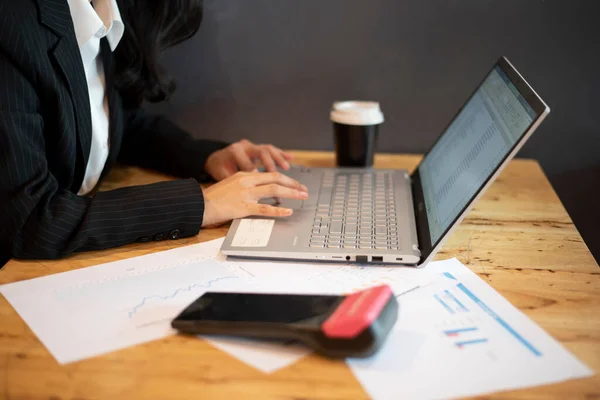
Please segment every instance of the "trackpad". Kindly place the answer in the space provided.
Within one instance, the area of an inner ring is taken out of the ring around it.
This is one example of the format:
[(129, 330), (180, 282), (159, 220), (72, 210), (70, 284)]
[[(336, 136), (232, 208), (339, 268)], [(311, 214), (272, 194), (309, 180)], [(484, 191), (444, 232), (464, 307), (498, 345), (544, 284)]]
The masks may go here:
[(319, 193), (321, 178), (321, 172), (311, 171), (313, 172), (302, 172), (295, 169), (290, 170), (292, 171), (284, 172), (290, 177), (307, 186), (309, 195), (308, 200), (298, 200), (281, 198), (279, 204), (275, 198), (266, 198), (259, 201), (260, 204), (265, 204), (298, 210), (308, 207), (315, 207)]

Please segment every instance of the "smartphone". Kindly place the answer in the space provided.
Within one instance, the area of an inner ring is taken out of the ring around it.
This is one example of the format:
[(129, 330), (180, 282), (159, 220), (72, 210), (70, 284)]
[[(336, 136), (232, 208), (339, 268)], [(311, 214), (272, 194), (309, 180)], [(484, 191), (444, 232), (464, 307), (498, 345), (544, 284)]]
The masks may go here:
[(398, 304), (390, 288), (382, 285), (346, 296), (240, 293), (207, 292), (191, 304), (172, 321), (172, 327), (185, 334), (208, 334), (279, 339), (291, 339), (301, 341), (323, 355), (331, 357), (368, 357), (379, 349), (397, 320)]

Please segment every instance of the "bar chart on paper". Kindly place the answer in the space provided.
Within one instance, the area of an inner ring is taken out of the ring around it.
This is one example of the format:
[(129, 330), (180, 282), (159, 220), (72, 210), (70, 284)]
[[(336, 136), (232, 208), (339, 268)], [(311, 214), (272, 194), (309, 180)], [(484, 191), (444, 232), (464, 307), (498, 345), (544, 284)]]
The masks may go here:
[(573, 356), (568, 351), (461, 263), (454, 259), (429, 264), (425, 270), (433, 276), (431, 284), (400, 298), (399, 322), (378, 355), (370, 360), (349, 360), (354, 374), (363, 385), (371, 398), (380, 399), (415, 398), (454, 398), (561, 381), (575, 377), (587, 376), (594, 373)]
[(433, 297), (439, 306), (440, 317), (439, 330), (447, 344), (459, 350), (468, 351), (484, 351), (490, 358), (502, 357), (491, 350), (499, 345), (513, 347), (518, 351), (524, 351), (536, 357), (542, 356), (541, 352), (534, 344), (503, 318), (489, 305), (485, 302), (466, 284), (457, 280), (450, 272), (443, 272), (440, 277), (443, 289), (438, 290), (433, 293)]

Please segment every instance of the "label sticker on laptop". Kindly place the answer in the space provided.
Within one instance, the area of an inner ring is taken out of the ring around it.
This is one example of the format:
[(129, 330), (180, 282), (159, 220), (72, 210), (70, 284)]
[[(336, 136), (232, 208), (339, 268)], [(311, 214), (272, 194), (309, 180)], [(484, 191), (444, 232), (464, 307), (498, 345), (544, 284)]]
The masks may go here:
[(264, 247), (268, 244), (274, 224), (275, 220), (271, 219), (242, 219), (239, 224), (231, 244), (232, 247)]

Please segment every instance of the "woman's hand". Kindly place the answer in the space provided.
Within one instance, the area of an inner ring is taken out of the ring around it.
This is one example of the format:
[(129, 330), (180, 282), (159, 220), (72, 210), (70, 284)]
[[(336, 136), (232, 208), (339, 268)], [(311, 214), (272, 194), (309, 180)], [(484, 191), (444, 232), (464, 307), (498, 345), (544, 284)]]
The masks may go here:
[(307, 188), (296, 181), (278, 172), (265, 173), (251, 172), (240, 172), (203, 190), (205, 203), (204, 219), (203, 220), (202, 227), (217, 225), (236, 218), (242, 218), (252, 215), (275, 217), (289, 216), (294, 212), (290, 209), (263, 204), (258, 204), (259, 199), (275, 197), (304, 200), (308, 198)]
[(257, 145), (245, 139), (232, 144), (221, 150), (212, 153), (208, 158), (205, 165), (205, 171), (211, 175), (215, 180), (219, 181), (229, 177), (240, 171), (244, 171), (248, 172), (256, 170), (258, 162), (262, 162), (267, 171), (272, 172), (276, 171), (278, 166), (287, 171), (290, 167), (289, 161), (293, 160), (293, 156), (271, 145)]

